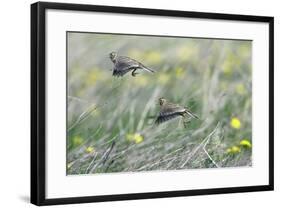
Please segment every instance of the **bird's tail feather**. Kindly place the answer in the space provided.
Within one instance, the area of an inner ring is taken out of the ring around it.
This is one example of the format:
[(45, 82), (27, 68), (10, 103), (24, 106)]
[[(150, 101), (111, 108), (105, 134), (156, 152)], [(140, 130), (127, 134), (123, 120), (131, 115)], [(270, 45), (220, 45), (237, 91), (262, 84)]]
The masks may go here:
[(188, 110), (186, 110), (185, 113), (186, 113), (193, 118), (199, 119), (199, 117), (195, 114)]
[(152, 73), (155, 73), (155, 71), (150, 68), (146, 67), (147, 66), (142, 65), (142, 69), (143, 69)]

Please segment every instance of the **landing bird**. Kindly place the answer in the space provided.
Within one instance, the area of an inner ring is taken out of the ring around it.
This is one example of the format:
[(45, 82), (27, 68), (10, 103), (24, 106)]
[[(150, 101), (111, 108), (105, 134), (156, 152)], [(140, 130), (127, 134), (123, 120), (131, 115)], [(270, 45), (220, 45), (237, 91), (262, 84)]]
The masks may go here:
[(175, 118), (180, 116), (184, 118), (185, 118), (188, 116), (192, 117), (193, 118), (199, 119), (198, 116), (189, 111), (186, 107), (183, 107), (177, 104), (171, 103), (166, 100), (167, 99), (161, 98), (159, 100), (160, 107), (160, 111), (158, 116), (155, 122), (157, 124), (159, 124)]
[(111, 52), (109, 56), (114, 65), (113, 72), (113, 76), (117, 76), (117, 77), (125, 75), (127, 72), (132, 71), (131, 75), (135, 77), (137, 73), (135, 72), (139, 69), (142, 69), (153, 73), (155, 72), (151, 69), (150, 69), (139, 62), (135, 60), (125, 56), (120, 56), (115, 52)]

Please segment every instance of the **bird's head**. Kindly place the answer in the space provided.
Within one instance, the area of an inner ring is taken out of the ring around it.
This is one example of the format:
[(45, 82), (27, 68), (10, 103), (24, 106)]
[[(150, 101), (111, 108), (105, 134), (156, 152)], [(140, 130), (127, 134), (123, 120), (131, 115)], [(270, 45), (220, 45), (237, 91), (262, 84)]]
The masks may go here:
[(115, 62), (117, 55), (117, 53), (116, 52), (112, 52), (109, 54), (109, 58), (110, 58), (112, 62)]
[(167, 101), (167, 100), (163, 98), (159, 98), (159, 102), (160, 106), (164, 105)]

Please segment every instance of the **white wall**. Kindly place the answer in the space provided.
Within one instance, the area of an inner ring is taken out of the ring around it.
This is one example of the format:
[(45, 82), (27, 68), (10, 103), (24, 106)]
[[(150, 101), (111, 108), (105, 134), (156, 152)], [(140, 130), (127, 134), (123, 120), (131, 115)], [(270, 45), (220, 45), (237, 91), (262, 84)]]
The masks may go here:
[[(28, 207), (33, 206), (28, 203), (29, 197), (29, 154), (30, 150), (29, 145), (29, 120), (29, 108), (30, 56), (30, 12), (29, 8), (32, 1), (2, 1), (1, 6), (0, 19), (1, 23), (0, 44), (0, 72), (1, 70), (0, 81), (0, 123), (0, 207)], [(222, 0), (188, 0), (157, 1), (147, 0), (124, 0), (82, 1), (76, 0), (72, 3), (82, 3), (124, 6), (168, 9), (211, 12), (275, 16), (275, 117), (275, 126), (277, 127), (275, 132), (275, 147), (280, 146), (281, 128), (277, 128), (281, 121), (281, 110), (277, 107), (281, 105), (281, 96), (278, 90), (281, 86), (281, 73), (279, 69), (281, 66), (280, 57), (281, 18), (280, 7), (277, 0), (257, 1), (235, 0), (230, 1)], [(229, 208), (234, 207), (259, 206), (280, 203), (281, 189), (281, 179), (280, 175), (281, 169), (281, 150), (275, 148), (275, 192), (246, 193), (205, 196), (187, 197), (163, 199), (158, 199), (90, 204), (90, 206), (97, 207), (120, 207), (124, 208), (129, 207), (170, 207), (174, 206), (181, 207), (225, 207)], [(69, 205), (64, 207), (88, 207), (89, 204), (81, 205)], [(70, 1), (60, 0), (60, 2), (68, 2)]]

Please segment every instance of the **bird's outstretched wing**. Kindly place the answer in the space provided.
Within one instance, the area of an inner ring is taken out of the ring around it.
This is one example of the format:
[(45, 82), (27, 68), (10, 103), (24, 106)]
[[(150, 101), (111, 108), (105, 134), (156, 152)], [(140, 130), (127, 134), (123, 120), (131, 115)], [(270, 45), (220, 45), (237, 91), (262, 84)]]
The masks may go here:
[(139, 62), (136, 61), (128, 57), (122, 56), (120, 56), (118, 57), (113, 70), (113, 76), (122, 76), (128, 72), (134, 69), (134, 68), (138, 68), (140, 66)]
[(126, 66), (139, 67), (140, 65), (141, 64), (137, 61), (131, 58), (124, 56), (118, 56), (117, 62), (116, 64), (120, 67), (128, 67)]
[(156, 120), (155, 121), (156, 124), (159, 124), (175, 118), (181, 115), (178, 113), (173, 113), (175, 114), (171, 114), (169, 115), (163, 116), (159, 114)]
[(162, 105), (159, 114), (155, 122), (157, 124), (163, 123), (164, 122), (175, 118), (182, 115), (185, 111), (186, 109), (178, 105), (172, 104), (167, 104), (163, 106)]
[(125, 75), (126, 73), (132, 70), (133, 69), (129, 66), (125, 67), (127, 68), (121, 68), (123, 69), (116, 67), (114, 67), (113, 72), (113, 76), (117, 76), (117, 77)]
[(186, 111), (187, 110), (183, 107), (179, 105), (170, 103), (168, 103), (162, 106), (161, 107), (160, 111), (160, 115), (169, 115), (175, 113), (182, 113)]

